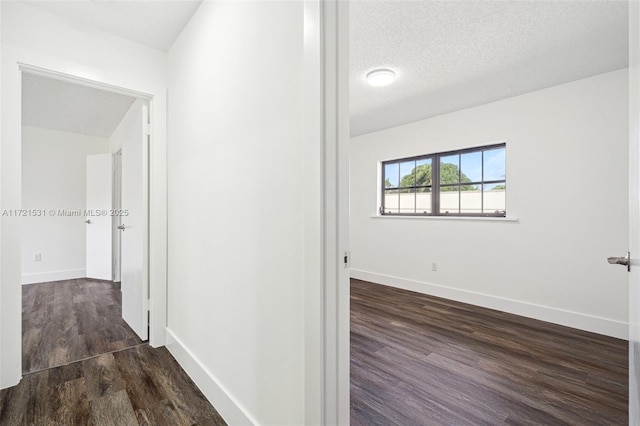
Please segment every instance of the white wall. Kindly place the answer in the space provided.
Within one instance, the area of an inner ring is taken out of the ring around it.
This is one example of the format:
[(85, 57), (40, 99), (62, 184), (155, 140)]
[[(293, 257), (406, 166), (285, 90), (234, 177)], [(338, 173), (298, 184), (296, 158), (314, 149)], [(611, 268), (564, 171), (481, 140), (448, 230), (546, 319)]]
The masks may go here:
[[(85, 277), (86, 239), (86, 226), (84, 217), (58, 215), (57, 210), (81, 210), (86, 208), (86, 155), (108, 153), (108, 138), (98, 137), (33, 127), (23, 126), (22, 131), (22, 208), (43, 210), (47, 213), (42, 217), (22, 217), (22, 280), (23, 284)], [(33, 259), (36, 253), (41, 253), (42, 259), (39, 263)]]
[[(614, 336), (626, 338), (628, 315), (628, 278), (625, 268), (606, 264), (607, 256), (622, 256), (627, 252), (628, 227), (628, 75), (624, 69), (481, 106), (353, 138), (351, 142), (351, 217), (352, 277), (359, 278), (490, 307)], [(377, 166), (379, 161), (495, 143), (507, 142), (507, 215), (518, 218), (516, 222), (480, 220), (376, 218), (378, 190)], [(432, 262), (438, 262), (438, 272), (431, 271)]]
[(304, 379), (305, 187), (319, 188), (319, 182), (293, 178), (306, 174), (303, 166), (305, 145), (302, 130), (303, 2), (204, 2), (169, 53), (169, 131), (168, 135), (169, 211), (169, 254), (168, 331), (173, 338), (168, 347), (230, 424), (304, 425), (305, 383)]
[[(165, 123), (166, 101), (164, 88), (166, 72), (166, 56), (163, 52), (62, 19), (19, 2), (0, 2), (1, 14), (2, 61), (1, 78), (2, 91), (0, 165), (0, 209), (21, 208), (20, 178), (21, 174), (20, 81), (19, 63), (32, 65), (92, 80), (102, 84), (121, 87), (153, 95), (154, 133), (157, 143), (152, 154), (151, 206), (154, 212), (150, 225), (152, 238), (157, 235), (150, 254), (151, 269), (160, 290), (151, 289), (152, 297), (160, 300), (157, 306), (164, 306), (164, 279), (166, 259), (164, 235), (166, 228), (164, 213), (166, 198), (164, 194), (165, 177)], [(21, 248), (20, 219), (3, 217), (0, 226), (2, 237), (0, 241), (0, 314), (2, 318), (0, 333), (0, 389), (17, 384), (21, 376), (20, 356), (21, 338)], [(163, 318), (152, 322), (150, 342), (164, 341), (164, 332), (161, 337), (154, 331), (159, 327), (162, 332), (165, 322)], [(158, 311), (163, 315), (164, 310), (156, 309), (151, 315)]]
[(142, 99), (137, 99), (131, 106), (109, 139), (109, 152), (115, 153), (121, 150), (124, 142), (132, 138), (141, 138), (141, 132), (140, 128), (143, 120), (142, 115), (143, 107), (146, 103), (146, 101)]
[(166, 74), (166, 53), (78, 23), (16, 1), (2, 1), (2, 41), (3, 45), (39, 53), (56, 58), (93, 68), (96, 73), (113, 72), (124, 76), (142, 78), (154, 84), (164, 85)]

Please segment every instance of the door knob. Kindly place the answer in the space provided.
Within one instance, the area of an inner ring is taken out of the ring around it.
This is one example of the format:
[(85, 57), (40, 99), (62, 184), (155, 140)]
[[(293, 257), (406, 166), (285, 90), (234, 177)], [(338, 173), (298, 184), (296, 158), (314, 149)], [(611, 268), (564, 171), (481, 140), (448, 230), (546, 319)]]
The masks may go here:
[(627, 255), (624, 257), (608, 257), (607, 260), (609, 264), (616, 264), (626, 266), (628, 271), (630, 271), (631, 262), (630, 261), (630, 252), (627, 252)]
[(122, 225), (118, 225), (117, 228), (118, 229), (123, 231), (124, 233), (125, 228), (126, 228), (124, 224), (120, 224)]

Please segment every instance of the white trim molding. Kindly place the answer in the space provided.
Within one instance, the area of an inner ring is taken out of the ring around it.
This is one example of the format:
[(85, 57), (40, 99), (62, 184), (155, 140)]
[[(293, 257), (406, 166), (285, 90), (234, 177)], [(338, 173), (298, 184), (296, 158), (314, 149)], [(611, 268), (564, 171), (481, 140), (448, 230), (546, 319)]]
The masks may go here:
[(166, 328), (166, 347), (197, 386), (216, 409), (228, 424), (243, 425), (257, 425), (258, 423), (209, 370), (204, 365), (192, 351), (168, 328)]
[(37, 273), (26, 274), (22, 274), (22, 284), (24, 285), (38, 283), (50, 282), (66, 280), (73, 279), (86, 278), (86, 271), (83, 267), (82, 269), (76, 269), (52, 271)]
[(321, 424), (330, 425), (348, 425), (350, 413), (350, 330), (349, 271), (343, 263), (344, 253), (349, 251), (349, 148), (350, 142), (349, 117), (349, 2), (340, 0), (322, 0), (321, 49), (322, 53), (321, 64), (322, 109), (321, 114), (323, 193), (322, 227), (323, 231), (323, 337), (323, 413)]
[(534, 304), (445, 286), (355, 269), (351, 269), (352, 278), (398, 288), (428, 295), (439, 297), (505, 312), (539, 320), (621, 339), (628, 340), (628, 323), (560, 309), (552, 307)]

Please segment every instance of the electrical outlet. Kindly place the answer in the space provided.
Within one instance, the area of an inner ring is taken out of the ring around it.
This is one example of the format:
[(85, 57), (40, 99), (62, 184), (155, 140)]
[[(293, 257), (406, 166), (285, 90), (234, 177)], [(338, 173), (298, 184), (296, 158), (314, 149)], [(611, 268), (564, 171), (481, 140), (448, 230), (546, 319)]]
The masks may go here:
[(42, 260), (42, 256), (41, 253), (38, 253), (34, 254), (34, 261), (36, 262), (40, 262)]
[(431, 270), (435, 272), (436, 271), (438, 270), (438, 263), (436, 262), (432, 262), (431, 269)]

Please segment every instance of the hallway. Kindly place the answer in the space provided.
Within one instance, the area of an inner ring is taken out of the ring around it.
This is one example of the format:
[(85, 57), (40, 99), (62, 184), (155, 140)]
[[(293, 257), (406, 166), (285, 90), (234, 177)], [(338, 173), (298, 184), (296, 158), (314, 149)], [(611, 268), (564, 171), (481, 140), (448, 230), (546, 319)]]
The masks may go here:
[(62, 366), (25, 375), (19, 385), (0, 391), (0, 425), (42, 425), (46, 424), (83, 425), (226, 425), (224, 421), (165, 348), (152, 349), (146, 343), (135, 347)]
[(23, 285), (23, 378), (17, 386), (0, 391), (0, 425), (62, 424), (67, 425), (225, 425), (225, 422), (167, 350), (163, 347), (155, 349), (140, 340), (121, 318), (122, 303), (119, 283), (90, 279), (71, 280)]

